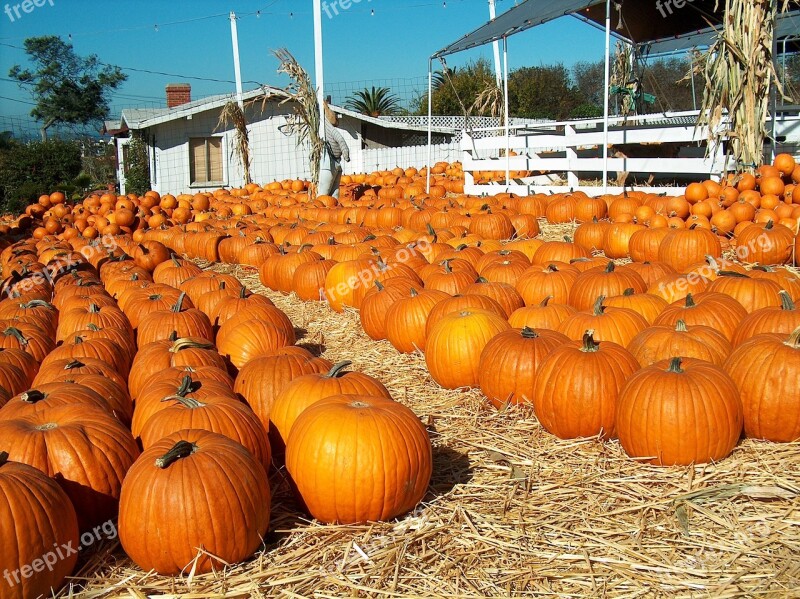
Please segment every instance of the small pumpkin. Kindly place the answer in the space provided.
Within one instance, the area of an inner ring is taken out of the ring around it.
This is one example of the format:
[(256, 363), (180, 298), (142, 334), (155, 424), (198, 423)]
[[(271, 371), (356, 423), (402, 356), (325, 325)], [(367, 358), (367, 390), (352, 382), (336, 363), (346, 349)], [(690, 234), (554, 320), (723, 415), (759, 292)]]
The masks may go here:
[(432, 327), (426, 341), (425, 352), (425, 359), (431, 378), (444, 388), (451, 389), (475, 387), (479, 385), (479, 368), (482, 351), (493, 337), (510, 328), (508, 322), (499, 314), (485, 310), (467, 308), (445, 315)]
[(482, 392), (493, 406), (500, 409), (507, 404), (533, 403), (533, 391), (538, 369), (546, 357), (559, 346), (569, 343), (569, 339), (564, 335), (552, 330), (534, 330), (526, 326), (520, 329), (511, 329), (498, 334), (487, 343), (480, 357), (479, 370), (479, 385)]

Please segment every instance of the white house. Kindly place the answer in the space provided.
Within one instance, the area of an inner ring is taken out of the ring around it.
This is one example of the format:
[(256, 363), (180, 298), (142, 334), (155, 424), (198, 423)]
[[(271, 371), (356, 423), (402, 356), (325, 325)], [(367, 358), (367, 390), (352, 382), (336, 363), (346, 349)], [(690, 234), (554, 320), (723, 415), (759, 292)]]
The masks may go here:
[[(185, 84), (167, 85), (167, 109), (123, 109), (119, 129), (126, 132), (139, 131), (148, 145), (152, 189), (162, 193), (197, 192), (244, 185), (243, 169), (235, 149), (235, 131), (232, 125), (218, 127), (219, 117), (225, 104), (236, 99), (234, 95), (216, 95), (191, 102), (189, 86)], [(283, 103), (282, 89), (263, 87), (244, 93), (245, 117), (248, 124), (252, 180), (259, 183), (288, 179), (310, 179), (307, 147), (298, 147), (296, 135), (288, 129), (293, 111), (292, 103)], [(331, 106), (340, 118), (339, 127), (349, 146), (352, 161), (344, 165), (345, 173), (366, 172), (398, 166), (424, 166), (427, 159), (427, 126), (371, 117), (339, 107)], [(439, 127), (435, 129), (433, 161), (455, 161), (461, 156), (454, 129)], [(121, 193), (125, 193), (125, 178), (128, 137), (118, 137), (118, 173)]]

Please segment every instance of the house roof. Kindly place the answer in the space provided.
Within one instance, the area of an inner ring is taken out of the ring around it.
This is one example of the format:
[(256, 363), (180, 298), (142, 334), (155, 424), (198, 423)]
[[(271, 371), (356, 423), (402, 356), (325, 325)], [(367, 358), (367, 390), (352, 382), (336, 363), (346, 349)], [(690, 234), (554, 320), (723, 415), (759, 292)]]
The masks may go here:
[[(122, 111), (121, 121), (131, 129), (142, 129), (210, 110), (223, 107), (229, 101), (236, 100), (236, 94), (221, 94), (207, 97), (170, 108), (126, 109)], [(243, 93), (243, 100), (247, 101), (265, 95), (271, 95), (280, 96), (286, 94), (283, 90), (269, 86), (261, 86), (263, 87), (252, 90)]]
[[(171, 108), (123, 109), (121, 117), (121, 126), (134, 130), (139, 130), (199, 113), (223, 107), (227, 102), (237, 99), (235, 94), (221, 94), (200, 99)], [(370, 116), (339, 106), (331, 105), (332, 110), (336, 113), (385, 128), (421, 132), (427, 132), (426, 126), (408, 124)], [(268, 86), (264, 86), (243, 93), (243, 100), (248, 101), (267, 95), (272, 95), (276, 97), (285, 97), (285, 90)], [(436, 127), (432, 130), (437, 133), (453, 133), (452, 129)]]

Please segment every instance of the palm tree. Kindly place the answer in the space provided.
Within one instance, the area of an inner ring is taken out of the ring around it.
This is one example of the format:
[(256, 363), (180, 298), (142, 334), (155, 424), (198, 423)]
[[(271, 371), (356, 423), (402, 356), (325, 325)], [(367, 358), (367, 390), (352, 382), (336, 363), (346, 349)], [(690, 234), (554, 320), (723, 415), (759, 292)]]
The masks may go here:
[(432, 76), (432, 85), (434, 90), (437, 90), (444, 86), (448, 81), (457, 75), (458, 71), (458, 67), (445, 67), (443, 71), (439, 70), (435, 71)]
[(390, 92), (389, 88), (381, 87), (377, 88), (373, 86), (371, 89), (367, 88), (355, 92), (353, 97), (349, 98), (345, 103), (345, 107), (363, 114), (374, 117), (399, 115), (402, 111), (399, 99)]

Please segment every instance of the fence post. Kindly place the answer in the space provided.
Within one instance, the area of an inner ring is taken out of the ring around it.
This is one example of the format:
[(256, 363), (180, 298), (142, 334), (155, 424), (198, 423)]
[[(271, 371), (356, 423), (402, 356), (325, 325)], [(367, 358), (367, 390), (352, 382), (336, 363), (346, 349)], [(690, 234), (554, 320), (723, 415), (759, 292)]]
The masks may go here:
[(573, 161), (577, 159), (577, 154), (574, 143), (570, 142), (568, 139), (576, 134), (576, 130), (573, 124), (569, 124), (564, 126), (564, 131), (566, 147), (566, 157), (569, 162), (569, 169), (567, 173), (567, 183), (570, 188), (577, 188), (579, 185), (579, 179), (576, 172), (572, 170), (575, 163)]

